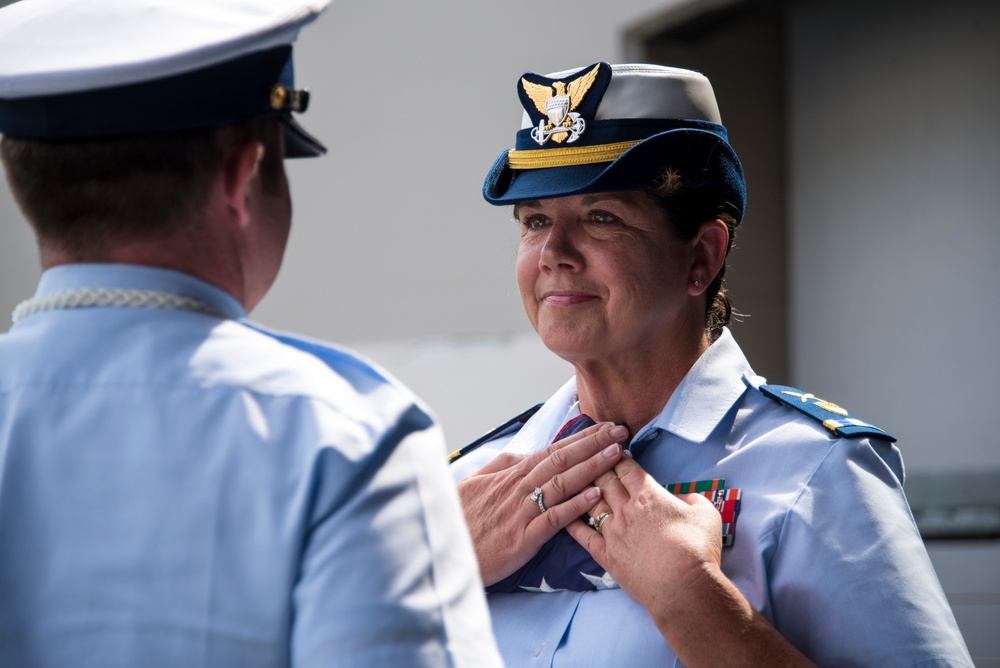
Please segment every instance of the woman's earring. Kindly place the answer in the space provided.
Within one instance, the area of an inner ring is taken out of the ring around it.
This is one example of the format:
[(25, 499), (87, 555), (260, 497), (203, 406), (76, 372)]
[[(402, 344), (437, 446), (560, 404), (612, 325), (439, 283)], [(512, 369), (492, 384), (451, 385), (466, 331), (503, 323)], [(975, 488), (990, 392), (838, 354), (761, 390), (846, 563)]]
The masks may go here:
[(694, 284), (694, 287), (700, 287), (700, 282), (697, 280), (695, 280), (693, 284)]

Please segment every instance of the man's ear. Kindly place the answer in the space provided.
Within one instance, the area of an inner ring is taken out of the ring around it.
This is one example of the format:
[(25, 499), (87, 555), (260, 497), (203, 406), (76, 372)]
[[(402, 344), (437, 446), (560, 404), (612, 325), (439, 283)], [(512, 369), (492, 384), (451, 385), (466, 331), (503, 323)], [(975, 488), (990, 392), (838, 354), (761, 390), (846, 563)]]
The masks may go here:
[(232, 219), (241, 227), (249, 224), (251, 212), (250, 202), (254, 181), (258, 177), (260, 162), (264, 154), (264, 145), (259, 142), (245, 142), (232, 146), (227, 153), (223, 164), (222, 183), (226, 204)]
[(693, 255), (688, 286), (689, 294), (696, 296), (702, 294), (718, 274), (724, 264), (729, 241), (729, 231), (725, 223), (720, 220), (714, 219), (703, 223), (692, 243)]

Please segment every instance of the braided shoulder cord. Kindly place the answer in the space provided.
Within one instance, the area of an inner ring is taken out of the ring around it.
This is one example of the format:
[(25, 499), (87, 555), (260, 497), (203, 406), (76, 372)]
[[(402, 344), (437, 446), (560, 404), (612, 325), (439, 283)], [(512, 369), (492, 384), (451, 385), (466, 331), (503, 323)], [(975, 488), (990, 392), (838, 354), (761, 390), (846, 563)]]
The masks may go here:
[(52, 310), (99, 307), (126, 308), (146, 308), (191, 311), (219, 317), (223, 317), (218, 311), (202, 301), (189, 297), (166, 292), (130, 289), (95, 289), (83, 288), (56, 293), (23, 301), (15, 308), (12, 314), (13, 323), (40, 312)]

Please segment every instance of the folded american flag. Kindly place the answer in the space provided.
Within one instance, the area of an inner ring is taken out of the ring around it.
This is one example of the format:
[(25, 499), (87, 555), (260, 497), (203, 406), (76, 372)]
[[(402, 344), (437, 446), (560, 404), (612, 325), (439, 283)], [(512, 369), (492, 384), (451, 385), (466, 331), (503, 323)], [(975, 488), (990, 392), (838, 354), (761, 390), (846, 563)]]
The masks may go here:
[[(486, 588), (487, 593), (578, 591), (613, 588), (617, 587), (613, 580), (582, 546), (573, 539), (566, 530), (561, 530), (523, 567), (508, 577)], [(673, 494), (700, 493), (712, 501), (722, 516), (723, 547), (732, 546), (735, 536), (735, 525), (741, 502), (741, 489), (725, 489), (725, 479), (711, 479), (684, 483), (673, 483), (664, 487)], [(557, 435), (554, 442), (578, 432), (596, 423), (584, 414), (567, 422)]]

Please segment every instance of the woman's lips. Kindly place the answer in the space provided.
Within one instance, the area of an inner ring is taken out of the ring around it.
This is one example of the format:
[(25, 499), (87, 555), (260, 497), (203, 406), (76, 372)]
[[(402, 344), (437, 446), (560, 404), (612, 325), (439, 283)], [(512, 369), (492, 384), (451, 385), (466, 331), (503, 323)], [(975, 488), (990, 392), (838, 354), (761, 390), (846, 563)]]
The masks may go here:
[(543, 297), (543, 301), (549, 304), (556, 305), (572, 305), (592, 300), (596, 298), (594, 295), (590, 294), (574, 292), (548, 292)]

